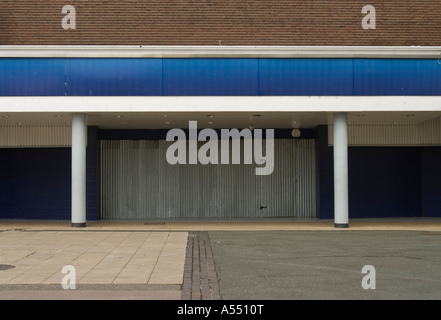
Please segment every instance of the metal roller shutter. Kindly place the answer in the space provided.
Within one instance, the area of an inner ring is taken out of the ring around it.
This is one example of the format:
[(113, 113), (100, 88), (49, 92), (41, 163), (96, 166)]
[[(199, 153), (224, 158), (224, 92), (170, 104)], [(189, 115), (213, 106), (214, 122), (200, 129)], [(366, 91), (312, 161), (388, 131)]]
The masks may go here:
[(166, 160), (166, 150), (172, 142), (143, 140), (101, 140), (101, 219), (141, 220), (146, 219), (247, 219), (293, 217), (316, 217), (315, 185), (316, 181), (315, 148), (314, 140), (277, 139), (274, 142), (274, 170), (271, 175), (255, 176), (256, 164), (221, 164), (217, 165), (187, 164), (169, 165)]

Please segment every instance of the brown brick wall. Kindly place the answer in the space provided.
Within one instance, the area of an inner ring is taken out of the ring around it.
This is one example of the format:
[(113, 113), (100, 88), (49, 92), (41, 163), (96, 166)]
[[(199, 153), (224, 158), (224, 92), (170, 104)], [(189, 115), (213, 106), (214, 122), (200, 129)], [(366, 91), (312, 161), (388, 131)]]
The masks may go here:
[[(220, 40), (223, 45), (423, 45), (441, 45), (441, 1), (422, 0), (348, 1), (337, 0), (333, 1), (257, 0), (111, 0), (107, 1), (67, 0), (0, 0), (0, 45), (201, 45), (218, 45)], [(376, 7), (376, 30), (364, 30), (361, 26), (363, 15), (360, 10), (367, 3)], [(64, 30), (61, 25), (61, 21), (64, 16), (61, 12), (62, 6), (70, 4), (76, 8), (76, 30)]]

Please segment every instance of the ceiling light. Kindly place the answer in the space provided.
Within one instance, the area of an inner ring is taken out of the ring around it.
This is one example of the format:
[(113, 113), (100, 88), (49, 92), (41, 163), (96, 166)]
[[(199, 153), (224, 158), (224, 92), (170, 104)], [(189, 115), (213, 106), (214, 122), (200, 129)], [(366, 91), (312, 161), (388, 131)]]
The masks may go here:
[(294, 128), (291, 133), (291, 136), (294, 138), (299, 138), (301, 134), (300, 130), (296, 128)]

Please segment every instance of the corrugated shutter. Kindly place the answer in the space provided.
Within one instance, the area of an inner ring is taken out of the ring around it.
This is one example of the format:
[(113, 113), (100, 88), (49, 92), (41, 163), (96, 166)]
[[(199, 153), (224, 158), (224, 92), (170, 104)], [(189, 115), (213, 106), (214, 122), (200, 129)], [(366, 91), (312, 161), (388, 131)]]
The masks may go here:
[[(384, 125), (366, 124), (348, 125), (348, 144), (352, 146), (432, 146), (441, 145), (441, 117), (438, 117), (415, 125), (393, 124)], [(329, 145), (333, 145), (333, 129), (331, 125), (328, 128)]]
[(20, 125), (18, 126), (0, 126), (0, 147), (67, 147), (71, 145), (71, 125), (62, 125), (32, 126)]
[(101, 219), (108, 219), (212, 219), (299, 217), (315, 217), (315, 151), (314, 140), (275, 139), (274, 160), (274, 170), (271, 175), (259, 176), (255, 174), (256, 164), (224, 164), (212, 165), (193, 164), (169, 165), (166, 160), (166, 150), (172, 142), (162, 141), (101, 141)]

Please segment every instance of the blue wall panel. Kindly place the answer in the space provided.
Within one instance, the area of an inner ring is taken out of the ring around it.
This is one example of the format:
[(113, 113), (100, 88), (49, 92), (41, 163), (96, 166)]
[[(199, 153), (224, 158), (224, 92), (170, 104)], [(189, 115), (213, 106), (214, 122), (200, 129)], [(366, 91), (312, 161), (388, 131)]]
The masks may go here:
[(316, 216), (321, 219), (333, 219), (334, 215), (333, 173), (333, 149), (328, 146), (328, 126), (322, 125), (317, 128), (317, 133), (318, 137), (316, 143), (316, 168), (317, 172), (316, 191), (316, 197), (317, 201), (316, 210)]
[(434, 217), (441, 217), (441, 147), (427, 147), (422, 149), (422, 159), (421, 163), (422, 171), (422, 212), (423, 216)]
[(419, 148), (406, 148), (396, 147), (392, 148), (376, 147), (350, 147), (348, 151), (349, 171), (349, 218), (375, 217), (410, 217), (421, 216), (421, 153)]
[[(0, 148), (0, 219), (46, 219), (71, 220), (71, 148)], [(87, 209), (86, 220), (92, 221), (97, 219), (99, 188), (98, 184), (99, 160), (97, 133), (97, 127), (88, 127), (87, 163), (87, 196), (86, 201)]]
[[(349, 218), (402, 217), (417, 217), (421, 216), (434, 217), (441, 217), (441, 147), (348, 147), (349, 165)], [(317, 217), (321, 219), (334, 219), (333, 148), (328, 146), (327, 126), (319, 126), (318, 130), (317, 153), (317, 168), (318, 172), (317, 189)]]
[(0, 96), (60, 96), (65, 95), (65, 59), (26, 59), (18, 58), (16, 59), (0, 59)]
[(76, 96), (143, 96), (162, 95), (162, 59), (67, 59), (66, 66), (66, 89), (67, 95)]
[(232, 95), (249, 95), (253, 96), (258, 95), (258, 59), (164, 59), (164, 71), (163, 69), (164, 84), (163, 91), (165, 96), (196, 96), (217, 95), (221, 96)]
[(0, 218), (5, 219), (57, 219), (66, 220), (71, 218), (71, 153), (70, 148), (31, 148), (29, 149), (0, 149), (0, 201)]
[(99, 146), (99, 142), (97, 138), (98, 127), (89, 125), (87, 135), (86, 163), (86, 221), (92, 221), (97, 220), (99, 212), (99, 171), (100, 173), (99, 166), (100, 159)]
[(283, 95), (353, 95), (352, 66), (352, 59), (261, 59), (259, 63), (259, 93), (264, 96)]

